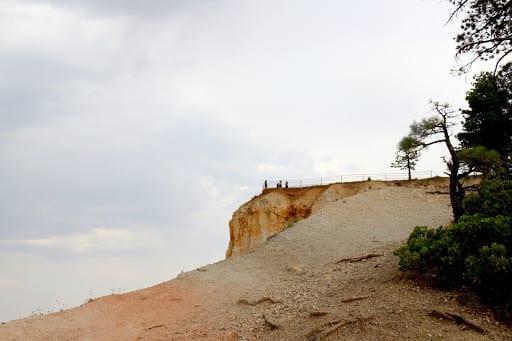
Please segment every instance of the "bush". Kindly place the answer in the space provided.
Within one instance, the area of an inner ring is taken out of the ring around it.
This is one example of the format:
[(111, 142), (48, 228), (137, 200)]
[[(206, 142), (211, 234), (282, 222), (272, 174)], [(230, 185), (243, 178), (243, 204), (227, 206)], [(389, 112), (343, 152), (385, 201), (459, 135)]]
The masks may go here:
[(435, 280), (433, 284), (444, 287), (453, 288), (461, 282), (461, 277), (458, 271), (453, 270), (461, 267), (464, 263), (460, 250), (455, 240), (451, 238), (449, 231), (445, 228), (441, 227), (437, 229), (429, 229), (423, 226), (417, 226), (410, 235), (407, 244), (394, 251), (400, 258), (399, 265), (401, 270), (412, 270), (424, 274), (434, 275)]
[(499, 317), (504, 318), (512, 317), (512, 242), (512, 181), (493, 180), (482, 184), (479, 194), (470, 198), (466, 202), (469, 215), (465, 215), (456, 223), (446, 228), (431, 229), (424, 227), (415, 227), (406, 244), (394, 252), (400, 257), (399, 264), (401, 270), (411, 270), (425, 275), (433, 280), (433, 284), (446, 288), (466, 287), (475, 292), (483, 302), (499, 305)]
[(429, 229), (425, 227), (415, 227), (408, 239), (407, 244), (395, 251), (396, 255), (400, 257), (399, 264), (401, 270), (411, 270), (426, 274), (435, 274), (436, 284), (445, 287), (452, 288), (462, 285), (469, 285), (477, 289), (485, 283), (491, 288), (495, 273), (499, 281), (512, 268), (506, 259), (512, 255), (509, 254), (512, 249), (512, 218), (503, 216), (487, 217), (480, 215), (472, 216), (463, 216), (459, 222), (447, 228)]
[(512, 180), (503, 180), (495, 179), (482, 182), (479, 190), (478, 195), (472, 195), (465, 198), (464, 203), (466, 214), (470, 215), (478, 213), (488, 216), (504, 215), (508, 216), (512, 216)]
[(496, 306), (495, 310), (499, 319), (511, 321), (512, 315), (512, 293), (510, 289), (512, 282), (512, 257), (510, 253), (511, 248), (499, 243), (493, 243), (489, 246), (483, 246), (476, 256), (471, 256), (466, 259), (466, 278), (473, 289), (484, 303), (492, 304)]

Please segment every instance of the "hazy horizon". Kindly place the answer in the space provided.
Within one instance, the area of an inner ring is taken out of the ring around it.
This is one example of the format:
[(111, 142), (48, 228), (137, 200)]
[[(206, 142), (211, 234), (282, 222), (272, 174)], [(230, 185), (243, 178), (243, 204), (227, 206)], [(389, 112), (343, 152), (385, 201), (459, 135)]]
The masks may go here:
[[(450, 102), (454, 108), (463, 108), (472, 77), (453, 77), (449, 70), (456, 66), (454, 37), (459, 26), (446, 23), (451, 7), (447, 1), (368, 1), (356, 4), (336, 1), (155, 1), (148, 3), (138, 1), (54, 0), (27, 1), (5, 0), (0, 5), (0, 109), (1, 200), (0, 213), (0, 322), (72, 307), (95, 297), (146, 287), (175, 277), (178, 273), (223, 259), (229, 240), (228, 222), (236, 208), (260, 192), (263, 180), (307, 179), (351, 174), (398, 173), (390, 167), (398, 140), (407, 133), (409, 124), (430, 114), (429, 99)], [(443, 175), (441, 146), (428, 150), (415, 168)]]

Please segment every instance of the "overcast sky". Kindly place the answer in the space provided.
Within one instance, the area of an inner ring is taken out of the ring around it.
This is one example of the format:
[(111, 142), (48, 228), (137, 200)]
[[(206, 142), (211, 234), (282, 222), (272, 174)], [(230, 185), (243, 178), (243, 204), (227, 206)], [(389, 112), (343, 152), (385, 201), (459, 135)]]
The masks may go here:
[[(250, 0), (127, 1), (115, 0), (0, 0), (0, 303), (0, 321), (78, 305), (92, 297), (144, 287), (175, 277), (178, 272), (223, 259), (228, 242), (228, 222), (234, 210), (260, 191), (262, 180), (311, 178), (358, 173), (387, 172), (394, 157), (396, 142), (408, 132), (408, 124), (429, 114), (429, 99), (448, 101), (456, 108), (464, 106), (464, 96), (470, 85), (467, 78), (451, 76), (450, 69), (455, 66), (453, 37), (458, 25), (444, 25), (451, 9), (447, 1), (435, 0), (356, 1)], [(442, 173), (441, 155), (433, 148), (416, 168)]]

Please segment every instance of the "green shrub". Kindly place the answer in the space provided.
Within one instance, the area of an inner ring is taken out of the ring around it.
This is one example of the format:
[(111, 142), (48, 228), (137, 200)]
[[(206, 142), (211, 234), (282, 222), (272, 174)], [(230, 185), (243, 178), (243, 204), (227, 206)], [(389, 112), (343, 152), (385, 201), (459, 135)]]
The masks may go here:
[(499, 319), (511, 321), (512, 315), (512, 293), (510, 289), (512, 282), (512, 257), (510, 253), (511, 247), (496, 243), (493, 243), (489, 246), (483, 246), (476, 256), (471, 256), (466, 259), (466, 277), (468, 282), (484, 303), (492, 304), (496, 306), (495, 310)]
[(467, 210), (470, 215), (465, 215), (456, 223), (446, 228), (431, 229), (424, 227), (415, 227), (408, 239), (407, 243), (394, 252), (400, 258), (399, 265), (401, 270), (411, 270), (422, 274), (426, 274), (428, 278), (434, 279), (433, 284), (447, 288), (465, 287), (475, 292), (483, 302), (490, 303), (498, 305), (499, 317), (506, 319), (512, 318), (512, 181), (495, 180), (482, 183), (479, 194), (466, 200)]
[(480, 271), (475, 271), (475, 267), (484, 265), (483, 261), (495, 259), (488, 257), (490, 246), (495, 254), (497, 244), (504, 248), (505, 255), (507, 250), (512, 251), (512, 218), (503, 216), (487, 217), (480, 215), (463, 216), (459, 222), (447, 228), (430, 229), (426, 227), (415, 227), (408, 239), (407, 244), (395, 251), (396, 255), (400, 257), (399, 264), (401, 270), (413, 270), (422, 273), (431, 273), (436, 275), (438, 284), (447, 287), (454, 287), (460, 285), (475, 284), (479, 283), (476, 278)]
[(450, 237), (458, 242), (462, 253), (465, 256), (473, 255), (479, 252), (481, 247), (494, 243), (498, 243), (506, 245), (510, 243), (511, 239), (511, 217), (499, 215), (490, 218), (480, 214), (475, 214), (470, 216), (462, 216), (458, 223), (449, 228), (450, 233)]
[(468, 280), (475, 288), (483, 298), (490, 302), (498, 302), (503, 299), (510, 298), (510, 289), (508, 284), (512, 278), (512, 257), (507, 253), (507, 249), (503, 244), (493, 243), (489, 246), (483, 246), (475, 256), (471, 256), (466, 259), (466, 276)]
[(464, 203), (466, 214), (470, 215), (479, 213), (488, 216), (504, 215), (508, 216), (512, 216), (512, 180), (505, 180), (495, 179), (482, 182), (479, 190), (478, 195), (467, 196)]
[(435, 280), (433, 284), (448, 288), (453, 288), (460, 284), (462, 280), (462, 274), (457, 269), (464, 265), (464, 261), (460, 247), (456, 240), (451, 237), (451, 231), (442, 227), (433, 230), (423, 226), (417, 226), (410, 235), (407, 244), (395, 251), (395, 254), (400, 257), (399, 265), (401, 270), (412, 270), (424, 274), (434, 275)]

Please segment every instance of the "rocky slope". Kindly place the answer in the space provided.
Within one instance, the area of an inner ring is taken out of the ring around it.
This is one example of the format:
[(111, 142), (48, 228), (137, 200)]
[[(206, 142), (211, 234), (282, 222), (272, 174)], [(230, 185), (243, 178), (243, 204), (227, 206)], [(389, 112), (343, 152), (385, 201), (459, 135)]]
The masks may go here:
[[(273, 236), (299, 221), (308, 217), (328, 204), (374, 188), (393, 185), (400, 185), (405, 186), (409, 185), (407, 181), (384, 182), (380, 181), (363, 181), (359, 182), (338, 183), (329, 185), (298, 188), (266, 189), (263, 193), (244, 204), (234, 213), (229, 223), (230, 240), (226, 256), (228, 258), (235, 254), (244, 253), (263, 243)], [(436, 180), (423, 180), (419, 182), (415, 182), (415, 186), (419, 184), (427, 186), (429, 182), (432, 183)]]
[[(440, 183), (416, 183), (411, 189), (397, 182), (368, 188), (363, 192), (327, 204), (266, 242), (246, 252), (184, 274), (175, 279), (150, 288), (121, 295), (113, 295), (96, 299), (81, 307), (49, 315), (32, 317), (0, 325), (0, 340), (279, 340), (512, 340), (512, 331), (494, 320), (490, 312), (459, 303), (466, 300), (460, 293), (436, 291), (418, 285), (399, 274), (393, 250), (405, 240), (415, 224), (435, 227), (450, 222), (451, 212), (445, 184)], [(484, 328), (484, 333), (431, 314), (433, 310), (462, 316)], [(374, 255), (374, 257), (357, 261), (358, 256)]]

